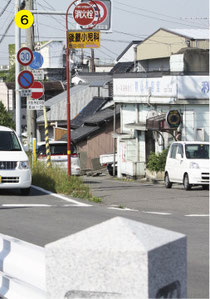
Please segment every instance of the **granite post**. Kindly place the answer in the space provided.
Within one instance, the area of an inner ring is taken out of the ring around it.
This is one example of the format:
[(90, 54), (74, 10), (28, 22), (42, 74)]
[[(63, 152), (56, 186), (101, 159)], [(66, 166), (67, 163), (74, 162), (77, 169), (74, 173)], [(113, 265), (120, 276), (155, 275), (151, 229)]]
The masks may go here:
[(183, 234), (167, 230), (120, 217), (116, 217), (75, 234), (46, 245), (46, 278), (48, 299), (89, 298), (137, 298), (141, 299), (160, 298), (187, 298), (187, 294), (186, 287), (187, 283), (186, 276), (186, 238)]

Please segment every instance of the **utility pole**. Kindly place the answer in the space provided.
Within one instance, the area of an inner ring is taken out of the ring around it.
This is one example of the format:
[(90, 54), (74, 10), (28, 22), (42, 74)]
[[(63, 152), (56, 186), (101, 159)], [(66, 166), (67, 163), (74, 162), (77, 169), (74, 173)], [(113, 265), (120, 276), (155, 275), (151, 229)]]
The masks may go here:
[(89, 71), (91, 72), (95, 72), (95, 67), (94, 58), (95, 60), (94, 55), (94, 49), (91, 48), (91, 53), (90, 64)]
[[(15, 58), (16, 56), (15, 65), (15, 90), (16, 108), (16, 131), (19, 138), (21, 139), (21, 99), (19, 90), (18, 75), (20, 72), (20, 65), (17, 59), (17, 54), (19, 50), (21, 47), (21, 29), (17, 26), (15, 26)], [(16, 0), (15, 5), (15, 15), (17, 14), (20, 8), (20, 0)]]
[[(28, 146), (30, 143), (32, 138), (36, 138), (36, 111), (34, 110), (28, 110), (27, 108), (27, 136)], [(33, 52), (34, 48), (34, 28), (33, 24), (30, 28), (26, 29), (26, 46), (32, 50)], [(26, 5), (25, 9), (29, 11), (32, 11), (33, 9), (33, 0), (26, 0)], [(30, 95), (28, 98), (27, 96), (27, 101), (31, 99)]]

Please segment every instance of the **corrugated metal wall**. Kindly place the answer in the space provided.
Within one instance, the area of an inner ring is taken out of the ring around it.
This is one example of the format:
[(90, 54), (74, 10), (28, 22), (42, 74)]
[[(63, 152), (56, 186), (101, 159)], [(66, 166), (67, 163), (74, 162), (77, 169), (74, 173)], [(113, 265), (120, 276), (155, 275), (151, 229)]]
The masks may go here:
[[(77, 145), (77, 149), (80, 154), (81, 164), (81, 168), (84, 169), (91, 169), (95, 170), (100, 168), (99, 160), (99, 156), (103, 154), (108, 154), (113, 153), (113, 139), (112, 135), (113, 131), (113, 123), (112, 121), (104, 125), (104, 129), (103, 127), (100, 132), (93, 136), (92, 136), (86, 140), (88, 141), (83, 141), (78, 144)], [(120, 122), (119, 119), (117, 119), (116, 124), (116, 129), (119, 133), (120, 126)]]

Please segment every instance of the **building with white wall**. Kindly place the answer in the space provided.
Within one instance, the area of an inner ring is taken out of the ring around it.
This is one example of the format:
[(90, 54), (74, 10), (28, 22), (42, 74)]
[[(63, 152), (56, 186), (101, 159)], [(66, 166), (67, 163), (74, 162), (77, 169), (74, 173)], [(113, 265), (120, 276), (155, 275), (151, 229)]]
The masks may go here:
[[(117, 140), (118, 170), (118, 177), (125, 175), (134, 177), (145, 176), (147, 159), (150, 152), (160, 152), (170, 144), (174, 140), (178, 138), (182, 140), (198, 140), (205, 141), (209, 140), (209, 96), (208, 49), (206, 49), (207, 42), (202, 34), (200, 41), (197, 30), (197, 38), (203, 48), (197, 48), (198, 43), (194, 43), (193, 39), (173, 32), (166, 31), (164, 42), (160, 39), (160, 47), (158, 57), (156, 50), (156, 44), (159, 38), (164, 38), (164, 31), (157, 31), (157, 36), (153, 35), (145, 40), (146, 46), (143, 42), (137, 46), (138, 67), (136, 72), (124, 74), (115, 74), (113, 78), (113, 88), (114, 102), (121, 105), (121, 133), (116, 135)], [(171, 129), (166, 122), (167, 113), (171, 110), (177, 110), (181, 117), (181, 125), (175, 129)], [(171, 42), (178, 39), (183, 42), (174, 54), (169, 51)], [(150, 56), (146, 53), (142, 52), (150, 43)], [(188, 39), (193, 47), (182, 48)], [(156, 41), (154, 49), (152, 49), (151, 43)], [(150, 126), (152, 122), (155, 126)]]

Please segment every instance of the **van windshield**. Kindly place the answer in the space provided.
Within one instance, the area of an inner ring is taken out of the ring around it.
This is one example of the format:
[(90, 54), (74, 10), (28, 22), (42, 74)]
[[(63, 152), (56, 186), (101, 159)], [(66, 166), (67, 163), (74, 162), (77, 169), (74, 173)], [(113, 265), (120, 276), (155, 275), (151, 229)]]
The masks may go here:
[(15, 133), (14, 132), (6, 131), (0, 131), (0, 151), (20, 151), (22, 150), (19, 142)]
[(207, 144), (187, 144), (186, 146), (185, 144), (186, 158), (191, 159), (209, 159), (209, 145)]

